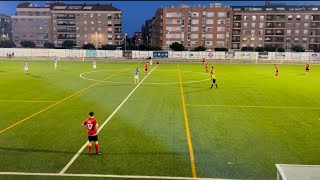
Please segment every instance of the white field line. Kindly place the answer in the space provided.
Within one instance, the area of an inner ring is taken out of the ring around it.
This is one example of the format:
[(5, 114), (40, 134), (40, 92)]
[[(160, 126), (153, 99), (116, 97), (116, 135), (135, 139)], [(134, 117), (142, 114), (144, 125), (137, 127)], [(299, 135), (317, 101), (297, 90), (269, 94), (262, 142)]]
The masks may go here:
[[(114, 111), (105, 121), (99, 128), (98, 131), (99, 134), (100, 131), (109, 121), (118, 111), (128, 99), (143, 82), (155, 69), (157, 66), (153, 68), (141, 81), (128, 95), (122, 102)], [(60, 174), (64, 174), (67, 170), (78, 157), (81, 153), (86, 147), (88, 144), (88, 140), (79, 150), (68, 163), (59, 173)]]
[(199, 178), (185, 177), (181, 177), (161, 176), (149, 176), (129, 175), (117, 175), (97, 174), (73, 174), (65, 173), (67, 174), (53, 173), (36, 173), (18, 172), (0, 172), (0, 175), (10, 175), (29, 176), (48, 176), (67, 177), (98, 177), (113, 178), (132, 179), (158, 179), (177, 180), (230, 180), (232, 179), (228, 179), (210, 178)]
[[(112, 71), (110, 70), (101, 70), (97, 71), (92, 71), (84, 72), (80, 74), (80, 78), (91, 81), (102, 82), (112, 83), (119, 84), (132, 84), (129, 82), (122, 82), (116, 81), (100, 80), (84, 77), (84, 74), (94, 73), (104, 71)], [(157, 83), (145, 83), (143, 84), (152, 85), (165, 85), (180, 84), (180, 82), (159, 82)], [(208, 78), (210, 79), (198, 80), (183, 82), (183, 84), (187, 84), (198, 83), (210, 81), (212, 79)], [(178, 71), (176, 70), (156, 70), (159, 71)], [(207, 73), (197, 72), (194, 73), (204, 74), (208, 75)], [(183, 72), (193, 72), (191, 71), (180, 71)]]

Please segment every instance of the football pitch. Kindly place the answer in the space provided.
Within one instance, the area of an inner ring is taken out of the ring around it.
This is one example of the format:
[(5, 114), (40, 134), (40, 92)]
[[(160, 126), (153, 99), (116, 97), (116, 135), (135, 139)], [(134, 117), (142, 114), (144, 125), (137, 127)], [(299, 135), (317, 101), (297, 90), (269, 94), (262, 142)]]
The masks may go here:
[[(93, 72), (91, 62), (62, 61), (58, 63), (58, 70), (54, 69), (53, 61), (28, 61), (30, 74), (25, 76), (23, 67), (24, 61), (4, 60), (0, 64), (0, 163), (0, 179), (86, 179), (106, 177), (113, 179), (189, 179), (196, 178), (231, 179), (276, 179), (276, 171), (275, 164), (320, 164), (320, 132), (320, 66), (312, 64), (309, 75), (304, 73), (305, 65), (279, 64), (279, 77), (275, 79), (273, 64), (209, 64), (214, 65), (219, 89), (211, 88), (210, 74), (205, 72), (203, 63), (163, 63), (158, 66), (154, 63), (150, 68), (148, 75), (144, 75), (144, 62), (97, 62), (97, 70)], [(90, 156), (86, 145), (87, 139), (86, 131), (81, 125), (90, 111), (94, 111), (100, 127), (99, 134), (100, 151), (104, 154)], [(140, 84), (134, 84), (133, 75), (135, 68), (139, 68)]]

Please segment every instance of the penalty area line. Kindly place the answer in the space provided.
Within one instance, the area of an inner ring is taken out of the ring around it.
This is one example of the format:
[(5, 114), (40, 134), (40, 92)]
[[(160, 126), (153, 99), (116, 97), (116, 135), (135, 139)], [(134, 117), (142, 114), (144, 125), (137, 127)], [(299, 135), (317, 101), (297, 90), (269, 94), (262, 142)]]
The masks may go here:
[(185, 177), (181, 177), (161, 176), (150, 176), (130, 175), (119, 175), (99, 174), (72, 174), (68, 173), (64, 174), (54, 173), (36, 173), (18, 172), (0, 172), (0, 175), (7, 175), (26, 176), (48, 176), (67, 177), (99, 177), (112, 178), (131, 179), (161, 179), (180, 180), (231, 180), (233, 179), (228, 179), (210, 178), (199, 178)]
[[(109, 121), (118, 111), (128, 99), (135, 91), (143, 82), (156, 68), (157, 66), (153, 68), (141, 81), (127, 96), (119, 105), (113, 112), (104, 122), (99, 128), (98, 131), (99, 134), (100, 131)], [(64, 174), (73, 163), (78, 157), (81, 153), (86, 147), (88, 144), (88, 140), (79, 150), (68, 163), (59, 173), (60, 174)]]

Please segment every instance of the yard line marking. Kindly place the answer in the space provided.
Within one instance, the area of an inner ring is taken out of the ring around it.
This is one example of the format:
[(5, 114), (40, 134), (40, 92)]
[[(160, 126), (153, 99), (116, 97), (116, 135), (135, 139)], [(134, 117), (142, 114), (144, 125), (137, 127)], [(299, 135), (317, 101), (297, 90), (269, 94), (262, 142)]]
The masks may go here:
[(84, 91), (93, 87), (97, 85), (105, 80), (110, 78), (130, 68), (134, 66), (136, 65), (134, 65), (132, 66), (131, 66), (118, 72), (111, 75), (107, 77), (101, 81), (95, 83), (77, 92), (72, 94), (61, 100), (47, 107), (46, 108), (39, 111), (27, 117), (12, 125), (0, 131), (0, 134), (14, 127), (31, 118), (51, 108), (77, 95)]
[(228, 179), (210, 178), (200, 178), (182, 177), (162, 176), (150, 176), (130, 175), (123, 175), (95, 174), (72, 174), (68, 173), (64, 174), (54, 173), (37, 173), (17, 172), (0, 172), (0, 175), (11, 175), (30, 176), (49, 176), (68, 177), (100, 177), (113, 178), (132, 179), (162, 179), (181, 180), (231, 180), (233, 179)]
[(0, 102), (17, 102), (21, 103), (19, 102), (24, 103), (38, 103), (53, 102), (58, 102), (56, 101), (40, 101), (34, 100), (36, 101), (30, 100), (0, 100)]
[[(143, 82), (156, 68), (157, 66), (153, 68), (140, 82), (127, 96), (119, 105), (113, 112), (104, 122), (99, 128), (98, 131), (99, 134), (100, 131), (109, 121), (118, 111), (128, 99), (135, 91)], [(79, 150), (67, 164), (59, 173), (60, 174), (64, 174), (73, 163), (78, 157), (81, 153), (86, 147), (88, 144), (88, 140)]]
[(302, 109), (319, 110), (320, 108), (318, 107), (300, 107), (284, 106), (261, 106), (245, 105), (229, 105), (207, 104), (187, 104), (187, 106), (200, 107), (221, 107), (238, 108), (257, 108), (274, 109)]
[(180, 64), (178, 64), (179, 75), (180, 85), (182, 101), (184, 117), (186, 129), (187, 136), (188, 142), (189, 151), (191, 164), (192, 173), (192, 177), (195, 178), (196, 178), (196, 169), (194, 160), (194, 156), (192, 144), (190, 132), (188, 121), (188, 119), (186, 109), (186, 105), (185, 100), (182, 80), (181, 73)]

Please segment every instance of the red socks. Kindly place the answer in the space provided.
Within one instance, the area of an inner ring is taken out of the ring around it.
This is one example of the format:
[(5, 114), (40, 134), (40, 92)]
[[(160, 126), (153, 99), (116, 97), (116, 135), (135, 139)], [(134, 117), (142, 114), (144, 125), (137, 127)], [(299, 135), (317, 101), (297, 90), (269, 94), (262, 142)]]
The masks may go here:
[(99, 153), (99, 144), (95, 144), (96, 153)]
[(87, 146), (89, 147), (89, 151), (91, 155), (92, 153), (92, 145)]

